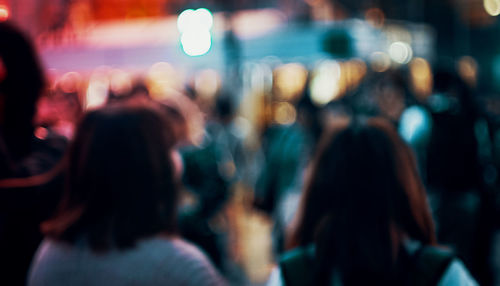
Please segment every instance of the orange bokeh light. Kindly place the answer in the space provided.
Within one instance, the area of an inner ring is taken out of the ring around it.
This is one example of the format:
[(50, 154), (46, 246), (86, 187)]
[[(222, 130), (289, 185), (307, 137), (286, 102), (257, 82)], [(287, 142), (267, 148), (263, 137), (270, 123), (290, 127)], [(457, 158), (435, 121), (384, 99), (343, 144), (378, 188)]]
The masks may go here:
[(8, 7), (4, 5), (0, 5), (0, 22), (5, 21), (9, 18), (9, 9)]

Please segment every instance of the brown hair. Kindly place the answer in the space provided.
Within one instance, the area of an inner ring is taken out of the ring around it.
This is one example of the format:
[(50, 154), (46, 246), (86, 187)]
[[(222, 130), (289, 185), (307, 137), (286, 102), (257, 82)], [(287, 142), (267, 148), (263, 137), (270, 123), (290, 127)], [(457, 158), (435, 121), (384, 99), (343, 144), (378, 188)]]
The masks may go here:
[(65, 241), (72, 242), (82, 237), (88, 240), (91, 247), (96, 250), (114, 247), (131, 247), (138, 239), (164, 232), (174, 233), (175, 229), (177, 198), (178, 194), (171, 154), (175, 141), (170, 123), (161, 114), (151, 106), (115, 106), (89, 112), (83, 119), (77, 130), (76, 135), (69, 152), (66, 190), (57, 215), (52, 219), (42, 224), (42, 231), (50, 237)]
[(329, 133), (322, 141), (312, 165), (311, 176), (302, 199), (298, 225), (292, 234), (288, 247), (303, 246), (316, 243), (316, 283), (327, 285), (333, 267), (340, 272), (344, 285), (353, 285), (370, 281), (388, 284), (394, 277), (394, 267), (403, 236), (408, 236), (425, 244), (432, 244), (436, 242), (433, 223), (424, 188), (418, 174), (414, 157), (410, 149), (401, 139), (392, 125), (386, 120), (375, 118), (362, 123), (356, 122), (345, 124)]

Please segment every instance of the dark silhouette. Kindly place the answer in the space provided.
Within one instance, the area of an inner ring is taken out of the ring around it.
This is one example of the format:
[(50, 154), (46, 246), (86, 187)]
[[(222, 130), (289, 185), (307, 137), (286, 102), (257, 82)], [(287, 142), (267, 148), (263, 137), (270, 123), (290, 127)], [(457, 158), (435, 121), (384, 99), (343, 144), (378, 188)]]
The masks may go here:
[(429, 104), (432, 116), (432, 131), (427, 149), (426, 167), (427, 171), (427, 181), (433, 212), (437, 225), (437, 235), (439, 242), (451, 247), (464, 262), (479, 282), (483, 285), (488, 285), (492, 283), (492, 270), (490, 266), (493, 229), (495, 224), (494, 207), (494, 191), (490, 190), (484, 180), (485, 166), (491, 158), (489, 147), (484, 142), (492, 143), (488, 135), (481, 134), (482, 123), (486, 125), (485, 115), (481, 111), (476, 101), (474, 92), (452, 68), (438, 67), (435, 73), (434, 83), (434, 93), (429, 99)]
[(57, 215), (42, 225), (43, 231), (49, 236), (66, 241), (73, 242), (82, 235), (88, 236), (90, 246), (94, 249), (105, 249), (115, 246), (121, 248), (133, 246), (138, 239), (164, 232), (173, 233), (175, 229), (176, 208), (178, 192), (174, 175), (174, 168), (169, 155), (175, 143), (171, 125), (159, 115), (147, 109), (138, 107), (125, 109), (117, 106), (89, 113), (78, 128), (74, 142), (69, 153), (69, 165), (66, 191)]
[(4, 75), (0, 80), (0, 138), (3, 142), (0, 154), (2, 160), (0, 160), (0, 178), (4, 178), (13, 176), (15, 165), (21, 160), (32, 152), (33, 145), (32, 142), (34, 127), (32, 122), (35, 112), (36, 101), (45, 87), (45, 79), (41, 65), (32, 45), (28, 38), (23, 35), (19, 30), (7, 22), (0, 23), (0, 61), (3, 67)]
[(163, 109), (153, 103), (147, 104), (128, 104), (124, 103), (89, 112), (79, 126), (68, 155), (67, 185), (58, 213), (51, 219), (42, 224), (42, 230), (48, 236), (42, 243), (33, 261), (28, 285), (123, 285), (130, 284), (151, 285), (169, 284), (176, 285), (225, 285), (203, 253), (177, 236), (176, 232), (180, 177), (174, 161), (176, 139), (171, 121), (166, 117)]
[(310, 179), (305, 191), (299, 216), (298, 225), (289, 242), (289, 247), (315, 245), (314, 280), (313, 285), (328, 285), (334, 269), (339, 274), (343, 285), (404, 285), (409, 278), (407, 273), (412, 265), (410, 255), (404, 247), (407, 240), (417, 241), (422, 245), (432, 245), (436, 243), (433, 222), (427, 201), (425, 191), (418, 174), (415, 160), (408, 146), (404, 143), (390, 123), (382, 119), (370, 119), (364, 123), (342, 123), (339, 128), (328, 134), (320, 144), (311, 171)]
[(62, 182), (60, 174), (60, 162), (67, 143), (65, 139), (48, 131), (44, 138), (37, 138), (34, 134), (35, 127), (33, 123), (37, 100), (45, 88), (46, 83), (43, 71), (32, 44), (18, 29), (7, 22), (2, 22), (0, 26), (0, 210), (0, 249), (4, 262), (4, 266), (0, 271), (0, 285), (24, 285), (30, 261), (42, 237), (39, 228), (39, 223), (50, 216), (57, 205), (62, 187)]

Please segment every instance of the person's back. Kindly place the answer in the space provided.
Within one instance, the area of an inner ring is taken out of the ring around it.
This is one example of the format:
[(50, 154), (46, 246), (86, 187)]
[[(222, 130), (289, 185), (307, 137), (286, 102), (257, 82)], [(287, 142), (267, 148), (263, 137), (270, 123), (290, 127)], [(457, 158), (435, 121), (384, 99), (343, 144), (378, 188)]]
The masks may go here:
[(40, 225), (46, 237), (32, 263), (28, 285), (215, 285), (225, 284), (223, 280), (201, 252), (179, 238), (176, 233), (176, 225), (178, 205), (178, 173), (174, 162), (176, 138), (173, 132), (172, 124), (153, 104), (133, 105), (124, 104), (89, 112), (83, 119), (78, 128), (67, 159), (67, 182), (66, 189), (57, 214)]
[(204, 254), (194, 246), (178, 238), (155, 237), (139, 241), (135, 248), (124, 250), (111, 250), (101, 253), (92, 251), (88, 245), (82, 240), (73, 245), (48, 239), (43, 242), (39, 249), (34, 261), (34, 265), (30, 272), (29, 286), (47, 285), (70, 285), (74, 286), (85, 285), (106, 285), (110, 286), (117, 285), (221, 285), (223, 282)]
[[(381, 119), (360, 119), (349, 124), (343, 123), (324, 138), (312, 164), (309, 181), (304, 192), (297, 225), (289, 241), (289, 247), (295, 249), (285, 255), (281, 261), (276, 285), (346, 285), (458, 285), (477, 285), (460, 262), (450, 252), (443, 250), (436, 245), (434, 225), (423, 186), (418, 174), (414, 158), (409, 148), (398, 135), (395, 129), (388, 121)], [(449, 279), (456, 282), (449, 284), (440, 283)], [(451, 276), (446, 275), (451, 268)]]

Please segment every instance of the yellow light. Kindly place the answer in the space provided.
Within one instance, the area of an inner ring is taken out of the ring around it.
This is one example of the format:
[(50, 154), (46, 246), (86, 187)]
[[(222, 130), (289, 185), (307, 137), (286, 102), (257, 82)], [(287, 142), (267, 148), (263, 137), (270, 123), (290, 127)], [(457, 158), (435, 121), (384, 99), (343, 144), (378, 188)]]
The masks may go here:
[(321, 64), (317, 70), (314, 73), (310, 86), (310, 91), (311, 99), (313, 103), (319, 106), (325, 105), (336, 98), (339, 94), (339, 82), (341, 75), (341, 68), (339, 63), (335, 61), (329, 61)]
[(216, 95), (219, 90), (221, 81), (219, 75), (216, 70), (211, 69), (207, 69), (202, 71), (196, 76), (194, 86), (196, 93), (204, 100), (210, 100)]
[(278, 124), (287, 125), (294, 123), (297, 115), (296, 110), (293, 105), (287, 102), (279, 102), (276, 106), (274, 119)]
[(9, 9), (6, 5), (0, 5), (0, 22), (5, 21), (9, 18), (10, 14)]
[(477, 63), (472, 57), (468, 56), (464, 56), (459, 59), (457, 66), (458, 72), (461, 77), (471, 86), (475, 86), (477, 81), (478, 64)]
[(300, 64), (294, 63), (283, 65), (275, 69), (275, 76), (274, 80), (275, 86), (275, 92), (280, 99), (285, 100), (295, 100), (302, 92), (305, 86), (307, 79), (308, 72), (306, 68)]
[(496, 16), (500, 15), (500, 0), (484, 0), (483, 5), (484, 3), (484, 7), (487, 13), (492, 16)]
[(420, 99), (424, 99), (429, 96), (432, 91), (433, 80), (431, 67), (427, 60), (420, 58), (416, 58), (410, 62), (410, 67), (411, 83), (415, 93)]

